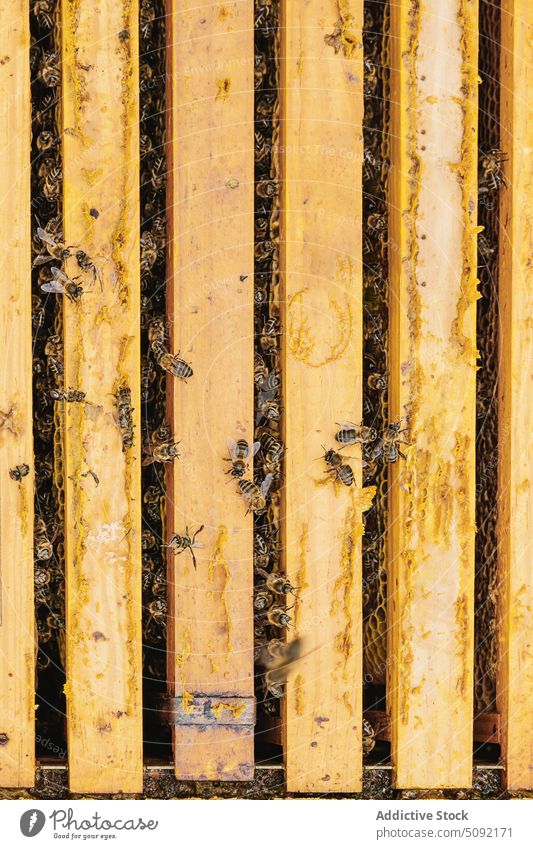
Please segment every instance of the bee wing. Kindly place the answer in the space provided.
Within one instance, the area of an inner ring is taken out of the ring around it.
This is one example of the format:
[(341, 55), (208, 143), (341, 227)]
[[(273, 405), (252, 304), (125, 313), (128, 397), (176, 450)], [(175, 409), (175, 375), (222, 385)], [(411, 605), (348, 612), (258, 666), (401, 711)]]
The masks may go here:
[(52, 266), (51, 269), (52, 274), (55, 279), (64, 282), (69, 282), (69, 278), (62, 270), (55, 266)]
[(341, 421), (337, 422), (337, 423), (341, 428), (346, 429), (356, 429), (356, 430), (361, 426), (354, 424), (353, 422)]
[(33, 267), (36, 267), (47, 263), (53, 261), (53, 257), (49, 255), (39, 255), (34, 259), (33, 263)]
[(250, 457), (253, 458), (261, 447), (261, 442), (257, 441), (252, 444), (252, 445), (250, 449)]
[(262, 496), (266, 496), (269, 490), (272, 483), (273, 477), (273, 473), (267, 474), (260, 487), (260, 491)]
[(42, 242), (51, 246), (55, 246), (56, 244), (55, 240), (44, 230), (40, 227), (37, 227), (37, 234)]
[(48, 293), (58, 293), (65, 294), (65, 289), (62, 283), (61, 284), (58, 280), (54, 280), (40, 285), (41, 290)]
[(236, 441), (232, 438), (228, 438), (227, 441), (227, 445), (230, 456), (232, 460), (236, 460), (236, 453), (237, 445)]

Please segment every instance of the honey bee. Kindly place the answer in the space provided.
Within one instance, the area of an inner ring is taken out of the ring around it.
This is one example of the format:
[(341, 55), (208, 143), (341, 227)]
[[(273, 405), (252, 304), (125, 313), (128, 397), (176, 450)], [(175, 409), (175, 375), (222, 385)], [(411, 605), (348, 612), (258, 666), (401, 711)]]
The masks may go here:
[(154, 393), (154, 385), (157, 374), (155, 369), (147, 357), (143, 357), (141, 367), (141, 398), (144, 403), (148, 403), (153, 399)]
[(63, 362), (63, 351), (61, 339), (58, 335), (54, 334), (49, 336), (45, 344), (44, 352), (47, 358), (47, 370), (54, 378), (56, 385), (60, 387), (63, 385), (63, 373), (64, 369)]
[(167, 352), (161, 355), (158, 359), (158, 363), (163, 370), (185, 381), (193, 375), (193, 370), (190, 364), (184, 360), (179, 355), (173, 355)]
[(166, 177), (165, 162), (163, 157), (157, 157), (151, 169), (151, 182), (152, 186), (155, 191), (161, 190), (165, 187)]
[(155, 462), (162, 463), (169, 463), (180, 457), (177, 448), (179, 442), (174, 442), (170, 430), (165, 423), (160, 428), (153, 433), (149, 444), (145, 444), (143, 448), (143, 455), (142, 465), (146, 466)]
[(141, 159), (143, 158), (152, 151), (153, 145), (151, 138), (146, 133), (142, 133), (139, 140), (140, 144), (140, 153)]
[(402, 444), (410, 445), (407, 441), (400, 439), (401, 434), (406, 432), (407, 428), (400, 430), (400, 421), (390, 424), (385, 428), (381, 436), (371, 450), (371, 458), (375, 460), (381, 460), (390, 463), (398, 462), (399, 457), (406, 458), (398, 446)]
[(65, 294), (71, 301), (75, 302), (80, 298), (83, 293), (83, 288), (65, 274), (58, 268), (54, 266), (50, 268), (53, 278), (51, 281), (41, 284), (41, 288), (44, 292), (48, 293)]
[(63, 176), (61, 166), (53, 159), (49, 158), (44, 160), (39, 169), (38, 175), (42, 182), (42, 191), (47, 200), (54, 202), (59, 200), (61, 194), (62, 180)]
[(168, 544), (163, 544), (162, 548), (168, 548), (172, 549), (172, 554), (176, 556), (188, 549), (191, 553), (194, 567), (196, 569), (197, 565), (194, 552), (194, 548), (202, 548), (201, 544), (196, 543), (196, 536), (204, 529), (204, 525), (201, 525), (191, 538), (190, 534), (187, 526), (184, 535), (174, 534)]
[(273, 595), (265, 591), (260, 591), (255, 593), (254, 600), (254, 607), (256, 611), (265, 611), (270, 608), (273, 603)]
[(283, 455), (284, 448), (282, 442), (267, 432), (262, 439), (262, 447), (263, 455), (268, 463), (279, 463)]
[(288, 627), (293, 618), (287, 614), (287, 609), (280, 607), (273, 607), (267, 611), (266, 616), (269, 623), (275, 627), (280, 628), (284, 628)]
[(378, 372), (376, 372), (369, 375), (367, 379), (367, 384), (370, 389), (380, 391), (384, 391), (387, 387), (387, 381), (385, 375)]
[(35, 0), (33, 7), (33, 13), (36, 17), (40, 27), (51, 30), (53, 27), (53, 13), (55, 5), (54, 0)]
[(43, 153), (55, 147), (59, 144), (59, 139), (49, 130), (43, 129), (37, 137), (36, 142), (36, 146), (39, 152)]
[(44, 53), (42, 59), (40, 67), (39, 76), (44, 85), (51, 88), (57, 87), (61, 81), (61, 72), (59, 64), (59, 55), (56, 51), (52, 53)]
[(375, 428), (365, 426), (362, 424), (357, 425), (349, 422), (338, 422), (337, 424), (342, 428), (335, 435), (335, 440), (344, 445), (350, 445), (358, 443), (363, 444), (374, 442), (377, 438), (377, 432)]
[(157, 261), (158, 257), (158, 250), (151, 232), (149, 230), (142, 233), (140, 240), (140, 248), (141, 252), (140, 267), (142, 273), (146, 274), (150, 272)]
[(508, 160), (508, 155), (497, 149), (491, 149), (480, 157), (480, 169), (481, 167), (480, 184), (481, 189), (492, 191), (496, 191), (506, 183), (504, 173), (501, 165)]
[(365, 58), (364, 63), (364, 92), (366, 96), (372, 95), (376, 92), (378, 83), (378, 71), (377, 66), (368, 59)]
[(90, 272), (93, 276), (93, 281), (100, 277), (99, 272), (93, 260), (82, 250), (76, 250), (76, 260), (79, 268), (86, 272)]
[(46, 317), (46, 312), (41, 299), (38, 295), (32, 295), (32, 324), (34, 329), (37, 330), (43, 325)]
[(51, 559), (53, 552), (53, 548), (51, 543), (48, 538), (46, 526), (42, 518), (38, 516), (35, 517), (34, 536), (34, 543), (35, 559), (39, 561), (45, 561)]
[(159, 597), (149, 602), (147, 606), (150, 615), (150, 619), (154, 620), (156, 623), (161, 624), (165, 620), (167, 612), (167, 606), (166, 599)]
[(262, 393), (260, 392), (256, 401), (256, 427), (264, 418), (268, 421), (280, 419), (281, 414), (281, 409), (277, 400), (272, 398), (270, 393)]
[(261, 569), (256, 569), (256, 572), (264, 579), (266, 587), (272, 592), (278, 595), (283, 595), (294, 594), (294, 588), (286, 576), (275, 573), (269, 573)]
[(277, 338), (280, 334), (279, 325), (279, 320), (275, 317), (267, 320), (264, 325), (260, 335), (260, 344), (264, 352), (268, 354), (276, 353), (277, 345)]
[(160, 487), (156, 485), (152, 485), (147, 487), (143, 495), (143, 501), (145, 505), (147, 513), (152, 522), (159, 522), (161, 518), (161, 504), (162, 496)]
[(257, 515), (263, 513), (266, 507), (266, 497), (273, 480), (273, 475), (269, 472), (258, 487), (254, 482), (244, 479), (238, 481), (238, 487), (248, 507), (246, 514), (252, 511)]
[(254, 561), (258, 573), (265, 569), (268, 564), (270, 554), (270, 550), (264, 538), (260, 534), (256, 533), (254, 537)]
[(133, 410), (131, 404), (131, 388), (123, 386), (118, 389), (116, 395), (117, 415), (118, 423), (121, 434), (123, 451), (133, 446), (133, 421), (132, 414)]
[(278, 640), (272, 640), (265, 646), (265, 650), (259, 658), (258, 663), (265, 668), (265, 690), (277, 699), (283, 696), (284, 685), (286, 682), (288, 673), (292, 665), (298, 661), (302, 654), (302, 640), (297, 638), (288, 643), (284, 643)]
[(260, 354), (256, 352), (254, 354), (254, 380), (257, 386), (261, 386), (264, 382), (269, 374), (269, 370)]
[(230, 457), (226, 458), (227, 462), (231, 462), (231, 468), (227, 473), (234, 477), (242, 478), (248, 469), (248, 460), (253, 458), (261, 446), (259, 442), (254, 442), (250, 447), (245, 439), (240, 439), (236, 442), (233, 438), (228, 438), (227, 443)]
[(355, 483), (354, 475), (351, 466), (345, 463), (343, 457), (332, 449), (326, 450), (323, 445), (324, 450), (324, 454), (323, 458), (329, 468), (327, 473), (333, 475), (334, 479), (338, 480), (348, 487)]
[(22, 481), (22, 478), (29, 474), (30, 468), (27, 464), (24, 463), (16, 466), (9, 471), (10, 478), (18, 482)]
[(70, 388), (66, 390), (57, 388), (53, 388), (49, 390), (50, 397), (55, 401), (64, 401), (70, 403), (79, 403), (85, 400), (86, 394), (87, 393)]
[(37, 227), (37, 236), (46, 247), (47, 255), (38, 255), (33, 262), (34, 267), (56, 260), (62, 262), (72, 255), (72, 248), (75, 246), (67, 246), (53, 235), (40, 227)]

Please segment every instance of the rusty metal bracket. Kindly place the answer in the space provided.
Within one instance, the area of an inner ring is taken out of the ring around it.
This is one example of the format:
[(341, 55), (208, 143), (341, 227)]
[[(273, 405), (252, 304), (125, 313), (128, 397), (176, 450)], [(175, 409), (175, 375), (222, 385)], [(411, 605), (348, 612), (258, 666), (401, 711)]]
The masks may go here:
[(168, 724), (178, 726), (225, 726), (242, 728), (247, 726), (251, 728), (255, 727), (255, 698), (222, 694), (212, 695), (183, 693), (174, 697), (167, 696), (164, 707), (165, 718)]

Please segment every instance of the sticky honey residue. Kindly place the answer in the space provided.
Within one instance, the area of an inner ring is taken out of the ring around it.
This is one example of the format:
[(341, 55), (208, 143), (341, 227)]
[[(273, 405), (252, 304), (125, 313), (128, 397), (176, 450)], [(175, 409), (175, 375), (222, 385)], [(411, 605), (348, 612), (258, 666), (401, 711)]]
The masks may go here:
[(223, 710), (229, 711), (235, 719), (239, 718), (244, 712), (246, 708), (246, 704), (243, 702), (239, 702), (235, 704), (228, 702), (221, 702), (213, 706), (212, 704), (211, 711), (217, 720), (219, 718)]
[(340, 572), (333, 588), (330, 612), (333, 617), (337, 614), (342, 605), (345, 623), (344, 628), (335, 638), (335, 648), (344, 658), (344, 676), (347, 677), (347, 665), (353, 651), (353, 622), (352, 609), (353, 591), (356, 574), (356, 567), (357, 545), (363, 534), (363, 528), (359, 512), (355, 508), (353, 491), (352, 494), (352, 503), (346, 511), (343, 527), (341, 533), (341, 549)]
[(231, 80), (228, 78), (224, 78), (222, 79), (216, 80), (217, 92), (215, 99), (217, 101), (224, 101), (228, 99), (230, 93), (231, 87)]
[(301, 621), (301, 595), (304, 589), (308, 588), (309, 585), (306, 580), (307, 568), (307, 551), (309, 531), (309, 527), (308, 523), (303, 523), (299, 541), (298, 563), (298, 567), (296, 575), (296, 585), (298, 588), (294, 604), (294, 624), (296, 635), (298, 637)]
[(353, 697), (348, 691), (344, 691), (342, 695), (342, 700), (346, 708), (349, 715), (353, 717), (354, 713)]
[(185, 714), (191, 713), (194, 696), (186, 690), (185, 683), (185, 665), (191, 656), (192, 650), (189, 630), (185, 629), (183, 633), (183, 648), (181, 652), (176, 653), (176, 658), (177, 678), (180, 680), (182, 689), (182, 708)]
[(358, 49), (362, 46), (361, 41), (361, 34), (354, 15), (351, 11), (348, 0), (337, 0), (338, 20), (332, 33), (325, 36), (324, 40), (327, 45), (333, 47), (336, 54), (342, 50), (345, 57), (349, 59), (354, 58)]
[(223, 580), (222, 587), (220, 591), (220, 599), (223, 607), (225, 620), (227, 638), (226, 639), (226, 651), (228, 655), (233, 651), (232, 640), (233, 627), (229, 608), (227, 600), (227, 589), (231, 574), (227, 561), (224, 554), (224, 548), (228, 538), (227, 526), (221, 525), (218, 528), (218, 534), (213, 552), (208, 565), (208, 582), (213, 583), (215, 576), (215, 571), (218, 566), (222, 571)]
[[(322, 347), (329, 348), (326, 352), (319, 353), (316, 337), (312, 329), (306, 306), (306, 296), (309, 289), (303, 288), (290, 297), (288, 303), (288, 348), (296, 359), (313, 368), (319, 368), (340, 359), (347, 347), (351, 336), (353, 323), (351, 305), (347, 298), (342, 306), (333, 298), (329, 298), (329, 312), (328, 317), (331, 327), (331, 340), (327, 343), (323, 343)], [(324, 323), (324, 315), (320, 314), (320, 322)], [(340, 273), (345, 274), (341, 267)]]
[(466, 594), (462, 594), (455, 602), (455, 620), (457, 627), (456, 633), (457, 653), (459, 657), (461, 671), (457, 683), (457, 690), (463, 698), (466, 694), (469, 680), (469, 661), (471, 646), (470, 623), (469, 606), (468, 599)]
[(294, 686), (295, 706), (297, 716), (303, 716), (304, 712), (303, 683), (304, 685), (303, 676), (299, 673), (295, 678), (294, 682)]
[(457, 304), (457, 314), (452, 327), (452, 342), (465, 363), (475, 368), (477, 356), (475, 334), (464, 332), (465, 319), (468, 327), (473, 326), (469, 314), (479, 297), (477, 286), (477, 133), (477, 89), (478, 85), (477, 62), (477, 42), (475, 34), (477, 30), (476, 10), (470, 0), (460, 0), (457, 19), (461, 33), (462, 76), (461, 97), (460, 104), (463, 116), (463, 128), (459, 162), (451, 167), (456, 172), (461, 193), (461, 206), (463, 213), (462, 255), (463, 261), (461, 291)]

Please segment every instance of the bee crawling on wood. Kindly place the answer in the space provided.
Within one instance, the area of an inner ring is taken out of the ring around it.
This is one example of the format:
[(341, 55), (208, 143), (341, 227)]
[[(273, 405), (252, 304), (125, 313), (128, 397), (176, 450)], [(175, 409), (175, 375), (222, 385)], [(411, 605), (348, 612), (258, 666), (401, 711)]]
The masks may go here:
[(253, 458), (261, 446), (260, 442), (254, 442), (250, 447), (246, 440), (240, 439), (236, 441), (232, 438), (228, 438), (227, 443), (228, 449), (230, 456), (226, 458), (226, 462), (231, 462), (231, 467), (227, 473), (233, 477), (242, 478), (248, 469), (248, 460)]
[(9, 471), (9, 475), (11, 479), (20, 482), (22, 478), (28, 475), (30, 470), (29, 466), (25, 463), (16, 466)]
[(45, 292), (49, 293), (62, 294), (66, 295), (73, 302), (77, 301), (83, 293), (83, 288), (75, 282), (75, 280), (70, 278), (59, 268), (52, 266), (51, 271), (53, 279), (45, 283), (41, 284), (41, 289)]
[(355, 483), (354, 473), (350, 465), (344, 462), (345, 458), (341, 455), (332, 449), (327, 450), (322, 446), (324, 450), (323, 458), (329, 468), (327, 474), (333, 475), (333, 479), (339, 481), (345, 485), (350, 486)]
[(166, 423), (163, 423), (158, 429), (153, 432), (150, 443), (144, 445), (142, 465), (145, 466), (155, 462), (162, 463), (169, 463), (180, 457), (177, 448), (179, 442), (174, 442), (170, 429)]
[(66, 390), (58, 388), (50, 388), (49, 393), (50, 397), (55, 401), (64, 401), (68, 403), (80, 403), (84, 401), (86, 397), (86, 393), (82, 391), (70, 388)]
[(378, 434), (375, 428), (365, 426), (362, 424), (357, 425), (349, 422), (338, 422), (337, 424), (342, 428), (335, 435), (335, 440), (343, 445), (351, 445), (356, 443), (365, 444), (373, 442), (377, 439)]
[(118, 423), (122, 438), (122, 443), (123, 451), (127, 448), (133, 447), (133, 421), (132, 414), (133, 410), (131, 404), (131, 388), (122, 385), (118, 390), (115, 396), (117, 407), (117, 415)]
[(275, 639), (268, 642), (261, 647), (257, 660), (257, 664), (265, 669), (264, 680), (266, 692), (276, 698), (282, 698), (287, 677), (292, 665), (296, 663), (302, 655), (302, 639), (295, 639), (288, 643)]
[(273, 474), (269, 473), (265, 477), (260, 486), (249, 480), (243, 479), (238, 481), (239, 489), (248, 506), (246, 513), (253, 512), (257, 515), (263, 513), (266, 508), (266, 497), (273, 480)]
[(73, 246), (67, 246), (60, 240), (59, 236), (54, 236), (46, 230), (37, 226), (37, 236), (42, 243), (46, 246), (47, 254), (41, 254), (36, 257), (32, 265), (36, 267), (56, 260), (62, 262), (71, 256)]
[(389, 424), (382, 433), (382, 435), (371, 449), (370, 454), (371, 458), (375, 460), (381, 460), (390, 463), (394, 463), (398, 461), (399, 457), (406, 459), (405, 455), (398, 446), (402, 444), (409, 445), (410, 443), (400, 438), (403, 433), (407, 432), (407, 428), (400, 430), (401, 422), (399, 422)]
[(158, 363), (163, 370), (185, 381), (193, 375), (193, 370), (189, 363), (182, 359), (179, 354), (173, 355), (168, 352), (164, 352), (158, 360)]
[(294, 594), (295, 589), (286, 576), (278, 573), (269, 573), (262, 569), (256, 569), (256, 573), (262, 577), (268, 590), (277, 595), (283, 595)]
[(163, 544), (162, 548), (170, 548), (175, 556), (180, 554), (187, 550), (190, 550), (195, 570), (197, 566), (195, 555), (193, 549), (202, 547), (196, 540), (197, 535), (204, 529), (204, 525), (202, 524), (191, 537), (187, 525), (186, 527), (184, 535), (174, 534), (168, 544)]

